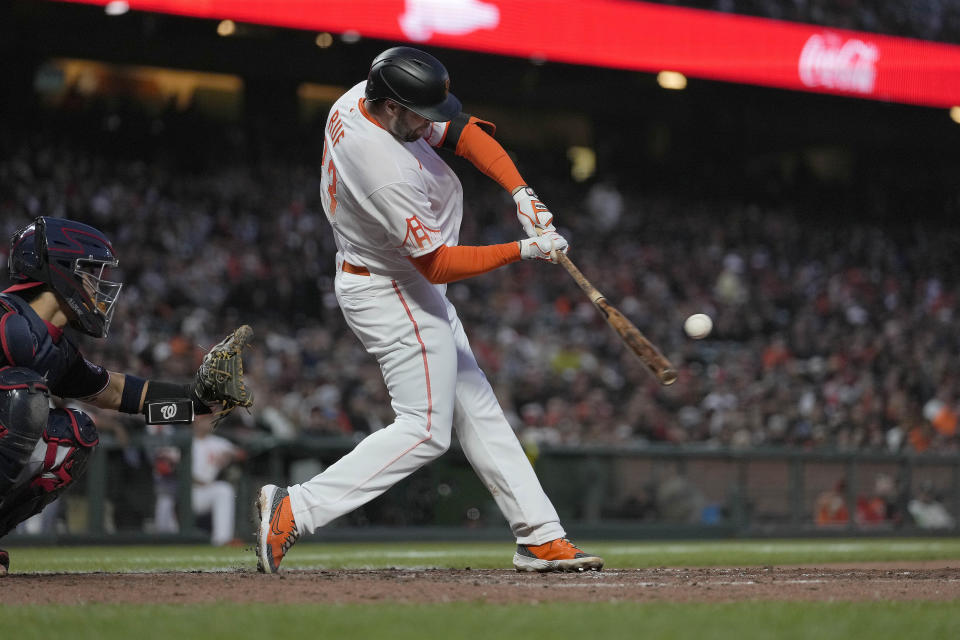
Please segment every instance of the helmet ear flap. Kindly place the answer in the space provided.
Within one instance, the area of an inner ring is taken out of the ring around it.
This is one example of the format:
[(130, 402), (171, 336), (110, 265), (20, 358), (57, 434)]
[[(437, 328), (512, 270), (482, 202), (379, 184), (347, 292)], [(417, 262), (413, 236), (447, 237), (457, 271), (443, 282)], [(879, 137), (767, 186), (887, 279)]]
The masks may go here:
[(18, 275), (22, 278), (26, 278), (42, 280), (41, 273), (44, 268), (44, 259), (46, 247), (44, 222), (42, 218), (37, 218), (34, 222), (18, 231), (11, 239), (11, 250), (9, 254), (7, 264), (9, 273), (12, 277)]

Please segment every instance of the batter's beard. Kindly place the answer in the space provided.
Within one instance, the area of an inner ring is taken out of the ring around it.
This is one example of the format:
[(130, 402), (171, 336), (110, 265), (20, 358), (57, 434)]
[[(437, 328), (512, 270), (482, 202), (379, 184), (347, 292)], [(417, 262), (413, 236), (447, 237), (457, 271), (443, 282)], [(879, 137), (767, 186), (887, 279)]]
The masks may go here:
[(391, 133), (403, 142), (414, 142), (420, 139), (426, 133), (427, 127), (412, 129), (407, 129), (401, 130), (401, 126), (398, 124), (391, 128)]
[(423, 137), (426, 132), (427, 128), (425, 127), (421, 129), (416, 129), (409, 131), (401, 137), (405, 142), (414, 142), (418, 140)]

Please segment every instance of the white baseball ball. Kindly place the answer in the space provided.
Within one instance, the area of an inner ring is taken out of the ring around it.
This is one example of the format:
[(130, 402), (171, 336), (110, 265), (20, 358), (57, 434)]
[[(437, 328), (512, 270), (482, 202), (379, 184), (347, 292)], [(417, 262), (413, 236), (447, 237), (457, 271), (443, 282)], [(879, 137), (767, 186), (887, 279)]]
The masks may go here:
[(708, 336), (712, 329), (713, 323), (711, 319), (708, 315), (699, 312), (688, 317), (684, 323), (684, 331), (690, 338), (697, 339), (702, 339)]

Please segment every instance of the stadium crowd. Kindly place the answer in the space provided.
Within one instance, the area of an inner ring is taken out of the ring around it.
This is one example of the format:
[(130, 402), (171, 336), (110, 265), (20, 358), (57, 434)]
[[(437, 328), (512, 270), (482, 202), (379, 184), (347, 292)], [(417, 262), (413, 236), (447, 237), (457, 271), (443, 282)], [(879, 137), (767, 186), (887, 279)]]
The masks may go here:
[[(665, 442), (710, 447), (792, 447), (899, 452), (958, 449), (958, 274), (948, 268), (957, 252), (958, 234), (926, 224), (921, 216), (889, 226), (865, 219), (827, 220), (798, 205), (760, 205), (736, 200), (647, 194), (629, 187), (629, 175), (580, 184), (548, 171), (540, 175), (521, 155), (521, 170), (552, 208), (580, 269), (680, 367), (681, 378), (663, 389), (624, 347), (561, 268), (523, 262), (450, 287), (476, 353), (518, 433), (533, 442), (562, 445)], [(182, 114), (159, 118), (93, 110), (58, 116), (35, 127), (5, 129), (0, 137), (0, 228), (6, 237), (38, 214), (74, 218), (100, 227), (114, 240), (125, 285), (109, 339), (81, 341), (90, 358), (116, 370), (139, 370), (149, 377), (190, 376), (204, 350), (241, 322), (253, 325), (257, 337), (245, 369), (258, 400), (252, 413), (234, 412), (224, 427), (288, 438), (323, 434), (357, 437), (391, 423), (393, 414), (377, 366), (343, 322), (332, 289), (335, 250), (319, 203), (318, 134), (254, 147), (234, 128), (215, 128)], [(469, 166), (459, 172), (466, 192), (463, 244), (488, 244), (520, 237), (511, 199)], [(706, 340), (692, 341), (681, 330), (684, 317), (705, 311), (715, 320), (715, 330)]]

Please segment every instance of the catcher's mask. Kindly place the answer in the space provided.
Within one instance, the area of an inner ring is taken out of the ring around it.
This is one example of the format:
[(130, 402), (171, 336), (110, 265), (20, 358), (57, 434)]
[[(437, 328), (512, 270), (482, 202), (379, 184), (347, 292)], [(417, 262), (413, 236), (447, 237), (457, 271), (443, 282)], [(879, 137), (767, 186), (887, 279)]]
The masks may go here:
[(366, 99), (373, 100), (388, 98), (428, 120), (445, 123), (460, 113), (461, 103), (449, 90), (449, 76), (443, 64), (432, 55), (410, 47), (393, 47), (379, 54), (372, 62), (365, 89)]
[(106, 337), (122, 283), (109, 280), (109, 272), (119, 264), (109, 240), (98, 229), (73, 221), (48, 217), (38, 217), (31, 223), (12, 236), (8, 265), (9, 275), (15, 284), (35, 282), (48, 284), (69, 309), (67, 314), (72, 327), (94, 337)]

